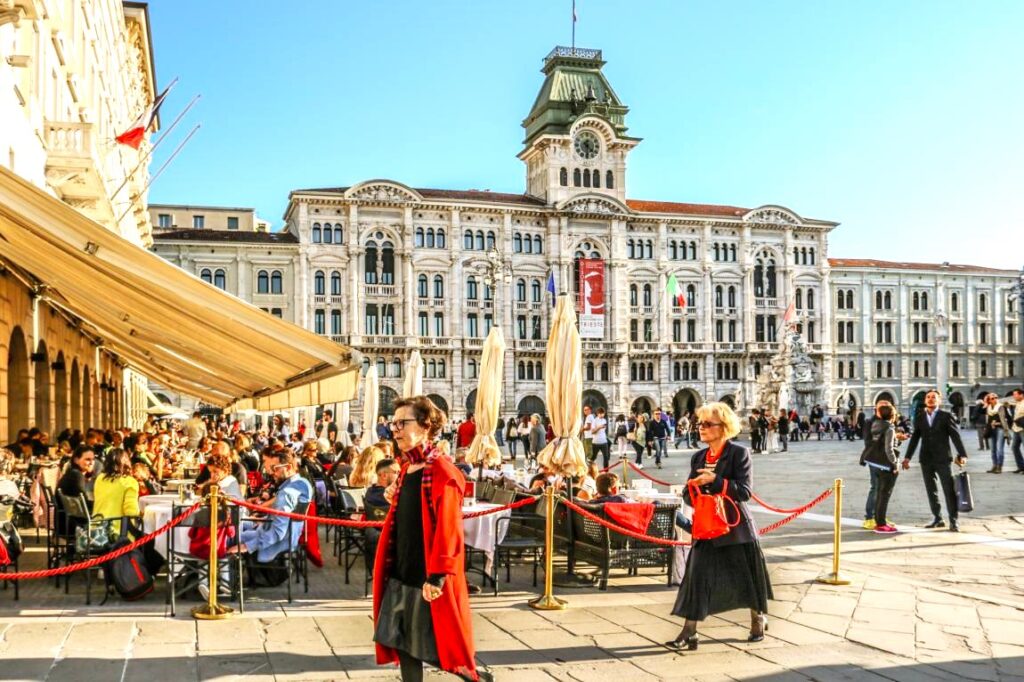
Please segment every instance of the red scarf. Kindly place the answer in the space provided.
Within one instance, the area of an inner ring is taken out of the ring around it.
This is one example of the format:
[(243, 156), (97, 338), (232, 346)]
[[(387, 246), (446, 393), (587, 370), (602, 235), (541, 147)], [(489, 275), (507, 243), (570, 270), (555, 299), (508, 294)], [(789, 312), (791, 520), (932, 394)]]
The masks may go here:
[[(432, 465), (442, 454), (429, 443), (425, 445), (419, 446), (401, 454), (405, 461), (399, 474), (390, 507), (389, 516), (397, 513), (400, 494), (408, 468), (414, 464), (424, 463), (421, 487), (421, 495), (426, 496), (427, 504), (432, 523), (436, 523), (431, 496), (432, 490)], [(391, 564), (395, 551), (396, 535), (393, 531), (390, 535), (388, 550), (385, 555), (386, 559), (385, 575), (391, 575)], [(407, 529), (407, 532), (423, 532), (422, 528), (416, 529)]]

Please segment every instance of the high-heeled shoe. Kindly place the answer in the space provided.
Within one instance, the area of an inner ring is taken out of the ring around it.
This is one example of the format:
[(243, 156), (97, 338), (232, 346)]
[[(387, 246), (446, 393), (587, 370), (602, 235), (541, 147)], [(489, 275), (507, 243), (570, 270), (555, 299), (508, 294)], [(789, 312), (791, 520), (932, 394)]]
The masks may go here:
[(758, 642), (763, 641), (765, 637), (765, 633), (768, 629), (768, 622), (766, 614), (752, 613), (751, 628), (748, 638), (748, 642)]
[(674, 649), (681, 649), (685, 646), (687, 650), (693, 651), (697, 649), (699, 644), (699, 639), (696, 632), (696, 622), (690, 621), (686, 621), (682, 630), (677, 638), (665, 643), (665, 646)]

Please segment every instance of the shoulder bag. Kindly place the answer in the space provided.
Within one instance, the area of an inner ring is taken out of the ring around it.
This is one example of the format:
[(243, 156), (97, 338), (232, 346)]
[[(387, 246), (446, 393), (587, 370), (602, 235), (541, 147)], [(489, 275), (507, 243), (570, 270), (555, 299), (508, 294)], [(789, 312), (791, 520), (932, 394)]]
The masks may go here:
[[(706, 540), (718, 538), (728, 533), (731, 529), (739, 524), (741, 517), (737, 504), (727, 494), (727, 481), (721, 494), (706, 494), (702, 493), (699, 486), (691, 481), (688, 484), (694, 510), (692, 524), (693, 528), (691, 534), (694, 540)], [(736, 514), (735, 522), (728, 521), (727, 505), (731, 505)]]

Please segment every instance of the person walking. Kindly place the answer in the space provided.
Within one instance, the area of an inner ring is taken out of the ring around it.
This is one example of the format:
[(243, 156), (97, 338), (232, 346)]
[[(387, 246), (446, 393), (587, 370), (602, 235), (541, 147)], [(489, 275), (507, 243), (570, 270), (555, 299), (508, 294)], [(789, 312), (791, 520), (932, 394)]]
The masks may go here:
[(530, 461), (531, 467), (536, 468), (537, 464), (537, 459), (540, 453), (544, 448), (547, 442), (547, 432), (539, 414), (530, 415), (529, 428), (529, 433)]
[(663, 411), (660, 409), (655, 409), (653, 418), (650, 424), (649, 434), (653, 437), (655, 460), (657, 468), (662, 469), (661, 461), (663, 457), (667, 458), (667, 446), (668, 440), (671, 434), (669, 423)]
[(510, 416), (507, 421), (506, 434), (506, 439), (511, 460), (514, 466), (517, 454), (517, 447), (520, 442), (518, 434), (518, 426), (516, 417)]
[(1020, 388), (1014, 388), (1013, 393), (1015, 405), (1010, 426), (1013, 433), (1012, 438), (1012, 453), (1014, 457), (1017, 468), (1014, 473), (1024, 473), (1024, 455), (1022, 455), (1022, 440), (1024, 440), (1024, 389)]
[(979, 450), (989, 450), (989, 439), (986, 434), (986, 408), (985, 401), (983, 398), (975, 407), (973, 412), (974, 416), (972, 422), (975, 426), (979, 443)]
[(748, 424), (750, 432), (751, 442), (751, 448), (754, 454), (759, 454), (762, 450), (762, 437), (759, 424), (760, 410), (755, 407), (748, 418)]
[(937, 390), (929, 390), (925, 397), (925, 409), (919, 411), (915, 417), (913, 433), (902, 463), (903, 469), (907, 471), (919, 442), (921, 446), (920, 465), (933, 518), (926, 528), (940, 528), (945, 527), (941, 514), (942, 510), (935, 481), (937, 476), (943, 490), (950, 522), (949, 527), (950, 532), (958, 532), (958, 505), (951, 470), (950, 440), (957, 452), (956, 464), (962, 467), (966, 464), (967, 456), (958, 430), (951, 414), (939, 409), (940, 396)]
[(589, 405), (583, 405), (583, 421), (581, 429), (581, 437), (585, 456), (588, 463), (593, 462), (595, 458), (594, 447), (594, 434), (592, 430), (593, 427), (594, 415)]
[(899, 471), (896, 433), (894, 428), (895, 410), (888, 403), (877, 406), (876, 417), (872, 422), (866, 444), (861, 456), (861, 463), (871, 469), (877, 481), (875, 492), (875, 505), (873, 510), (874, 532), (882, 534), (897, 533), (896, 527), (888, 523), (886, 515), (888, 505)]
[(615, 437), (617, 448), (617, 455), (620, 460), (626, 458), (626, 453), (629, 442), (628, 439), (629, 427), (624, 415), (620, 414), (616, 417), (615, 428)]
[(685, 445), (686, 441), (687, 441), (690, 427), (688, 415), (683, 413), (677, 422), (673, 447), (680, 450), (681, 445)]
[(531, 456), (530, 435), (531, 429), (530, 416), (525, 414), (520, 416), (519, 424), (517, 428), (517, 432), (521, 442), (527, 466), (529, 466), (533, 458)]
[(1005, 443), (1005, 435), (1008, 431), (1009, 420), (1004, 406), (1000, 404), (997, 394), (989, 392), (984, 399), (985, 418), (984, 433), (989, 440), (991, 449), (992, 467), (987, 473), (1001, 474), (1004, 463)]
[(643, 455), (647, 437), (647, 425), (645, 416), (642, 414), (638, 414), (635, 419), (635, 427), (633, 431), (634, 438), (632, 442), (636, 453), (636, 462), (637, 468), (643, 469)]
[(596, 413), (591, 422), (591, 428), (593, 447), (593, 462), (600, 455), (602, 459), (602, 465), (605, 470), (610, 466), (610, 443), (608, 435), (608, 423), (606, 417), (606, 410), (602, 407), (598, 407)]
[(752, 463), (749, 450), (731, 441), (740, 431), (740, 420), (726, 403), (711, 402), (698, 409), (697, 414), (702, 441), (708, 446), (692, 455), (688, 484), (683, 494), (690, 505), (690, 483), (699, 486), (704, 494), (727, 494), (736, 504), (740, 516), (739, 523), (722, 536), (708, 540), (694, 540), (687, 560), (685, 573), (671, 614), (685, 619), (685, 624), (676, 639), (666, 643), (669, 648), (695, 650), (698, 646), (697, 625), (711, 615), (742, 608), (750, 609), (751, 623), (748, 641), (757, 642), (765, 638), (767, 604), (773, 595), (764, 556), (759, 543), (757, 530), (745, 504), (752, 492)]
[(777, 424), (778, 439), (782, 452), (788, 452), (788, 437), (790, 430), (790, 419), (785, 409), (781, 409), (778, 417)]

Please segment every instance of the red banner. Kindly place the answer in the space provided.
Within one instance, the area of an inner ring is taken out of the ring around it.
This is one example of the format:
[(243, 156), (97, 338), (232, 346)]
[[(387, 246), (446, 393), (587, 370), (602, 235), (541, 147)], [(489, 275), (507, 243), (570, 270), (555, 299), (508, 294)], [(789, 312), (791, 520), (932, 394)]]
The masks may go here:
[(604, 287), (605, 266), (602, 259), (579, 259), (579, 279), (578, 286), (579, 294), (580, 336), (587, 338), (603, 338), (605, 306)]

